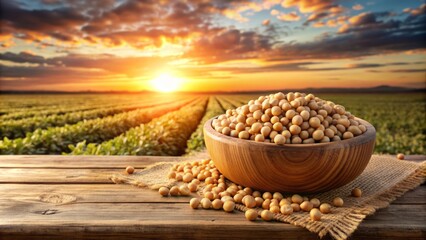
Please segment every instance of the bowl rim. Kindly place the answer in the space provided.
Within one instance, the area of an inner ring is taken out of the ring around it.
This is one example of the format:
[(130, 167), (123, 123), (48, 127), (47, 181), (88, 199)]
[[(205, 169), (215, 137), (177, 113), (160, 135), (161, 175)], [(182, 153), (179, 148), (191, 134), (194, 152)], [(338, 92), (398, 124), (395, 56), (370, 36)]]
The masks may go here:
[(236, 138), (222, 134), (213, 129), (212, 125), (212, 121), (220, 116), (219, 115), (212, 118), (205, 122), (204, 127), (204, 134), (208, 134), (212, 137), (219, 141), (225, 141), (234, 144), (251, 144), (252, 146), (265, 147), (265, 146), (283, 149), (289, 148), (294, 149), (298, 149), (331, 147), (332, 148), (337, 147), (341, 147), (341, 144), (353, 144), (357, 145), (366, 143), (375, 140), (376, 135), (376, 131), (373, 125), (366, 121), (360, 118), (355, 117), (355, 120), (359, 121), (366, 126), (367, 130), (362, 134), (358, 136), (349, 139), (345, 139), (340, 141), (321, 143), (299, 144), (289, 144), (279, 145), (272, 143), (262, 142), (258, 142), (251, 140), (242, 139)]

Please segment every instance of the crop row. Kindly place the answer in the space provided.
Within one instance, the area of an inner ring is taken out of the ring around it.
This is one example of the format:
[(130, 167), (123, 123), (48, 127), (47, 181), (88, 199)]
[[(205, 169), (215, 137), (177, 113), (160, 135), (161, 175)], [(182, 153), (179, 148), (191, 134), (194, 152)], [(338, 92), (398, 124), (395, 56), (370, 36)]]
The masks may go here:
[(223, 110), (216, 97), (210, 96), (206, 111), (201, 121), (196, 130), (192, 133), (190, 138), (187, 142), (187, 144), (186, 153), (189, 154), (203, 150), (205, 147), (203, 131), (204, 123), (208, 120), (214, 117), (223, 113)]
[(84, 141), (92, 143), (99, 143), (110, 139), (123, 133), (132, 128), (144, 123), (148, 122), (155, 118), (167, 113), (178, 109), (195, 100), (196, 99), (186, 99), (175, 103), (162, 105), (154, 107), (139, 109), (107, 117), (78, 122), (77, 124), (45, 129), (38, 129), (31, 133), (28, 133), (25, 138), (19, 138), (12, 140), (5, 138), (0, 143), (0, 154), (60, 154), (64, 152), (69, 152), (68, 145), (78, 143)]
[(187, 141), (191, 134), (199, 124), (202, 117), (205, 111), (207, 101), (204, 99), (173, 112), (170, 112), (150, 122), (131, 129), (125, 133), (109, 141), (97, 144), (82, 142), (73, 147), (71, 154), (76, 155), (158, 155), (175, 156), (183, 154), (186, 147)]
[(93, 110), (102, 108), (123, 107), (131, 105), (135, 105), (137, 103), (141, 103), (140, 99), (139, 101), (133, 102), (116, 103), (112, 102), (93, 104), (95, 103), (86, 103), (82, 105), (78, 105), (64, 106), (60, 105), (54, 107), (38, 109), (26, 109), (14, 112), (0, 116), (0, 121), (20, 120), (20, 119), (36, 117), (43, 117), (45, 118), (52, 115), (61, 115), (74, 112)]
[(159, 101), (149, 101), (145, 103), (140, 103), (133, 105), (121, 106), (117, 106), (106, 108), (101, 108), (92, 110), (73, 112), (61, 115), (39, 116), (17, 120), (2, 121), (0, 124), (0, 135), (7, 138), (12, 139), (16, 138), (25, 137), (28, 132), (32, 132), (38, 129), (45, 129), (49, 127), (53, 127), (62, 126), (66, 124), (74, 124), (80, 121), (98, 118), (102, 118), (124, 112), (132, 111), (136, 109), (143, 108), (151, 107), (162, 104), (166, 103), (171, 100), (157, 102)]

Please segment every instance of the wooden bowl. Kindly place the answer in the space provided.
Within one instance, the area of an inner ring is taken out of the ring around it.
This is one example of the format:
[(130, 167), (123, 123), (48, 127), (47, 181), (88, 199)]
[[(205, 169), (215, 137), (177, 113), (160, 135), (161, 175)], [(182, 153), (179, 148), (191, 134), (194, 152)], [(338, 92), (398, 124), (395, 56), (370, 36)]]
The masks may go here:
[(357, 119), (368, 128), (366, 132), (356, 137), (336, 142), (308, 144), (287, 144), (282, 146), (271, 143), (265, 143), (235, 138), (218, 133), (212, 127), (213, 118), (206, 122), (204, 126), (204, 138), (207, 149), (213, 161), (218, 169), (225, 177), (238, 184), (258, 190), (276, 192), (312, 193), (330, 190), (346, 184), (353, 180), (360, 175), (367, 165), (373, 152), (376, 134), (375, 128), (369, 123), (361, 119)]

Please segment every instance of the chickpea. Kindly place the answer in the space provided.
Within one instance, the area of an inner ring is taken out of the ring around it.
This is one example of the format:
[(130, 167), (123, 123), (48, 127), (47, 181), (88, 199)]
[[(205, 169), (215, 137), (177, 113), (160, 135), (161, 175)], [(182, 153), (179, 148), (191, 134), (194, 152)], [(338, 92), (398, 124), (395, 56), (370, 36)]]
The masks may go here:
[(175, 186), (171, 187), (173, 188), (170, 188), (169, 194), (172, 196), (178, 196), (179, 194), (179, 187)]
[(313, 199), (310, 199), (311, 204), (312, 202), (313, 208), (318, 208), (319, 207), (321, 203), (319, 199), (315, 198), (311, 198)]
[(296, 112), (294, 110), (290, 109), (291, 110), (286, 111), (285, 117), (290, 120), (291, 119), (296, 115)]
[(292, 124), (296, 125), (300, 125), (302, 124), (304, 119), (301, 117), (303, 116), (297, 115), (293, 117), (292, 120)]
[(362, 195), (362, 190), (359, 188), (358, 187), (354, 188), (351, 192), (351, 195), (354, 197), (361, 197)]
[(264, 199), (260, 197), (255, 197), (256, 207), (262, 207), (262, 205), (264, 201)]
[(256, 197), (260, 197), (263, 195), (258, 191), (254, 191), (251, 195), (256, 198)]
[(310, 114), (310, 112), (306, 110), (304, 110), (300, 112), (300, 116), (302, 117), (303, 121), (305, 121), (309, 120)]
[(182, 196), (186, 196), (190, 195), (190, 191), (187, 185), (185, 184), (183, 186), (182, 184), (179, 188), (179, 191)]
[(225, 212), (233, 212), (235, 208), (235, 203), (232, 201), (225, 201), (223, 204), (223, 208)]
[(274, 106), (273, 108), (272, 106), (271, 112), (274, 116), (278, 116), (282, 113), (282, 109), (278, 106)]
[(276, 135), (275, 135), (274, 139), (274, 143), (276, 143), (278, 145), (284, 145), (286, 141), (286, 139), (283, 135), (279, 134), (278, 134)]
[(256, 206), (256, 202), (254, 197), (250, 195), (247, 195), (243, 197), (242, 203), (248, 208), (254, 208)]
[(188, 184), (188, 189), (189, 187), (190, 192), (196, 192), (197, 188), (198, 187), (196, 183), (192, 182)]
[(198, 208), (200, 204), (200, 200), (197, 198), (192, 198), (190, 201), (190, 207), (194, 209), (197, 209)]
[(280, 207), (276, 205), (270, 206), (270, 209), (269, 210), (273, 213), (280, 213)]
[(257, 219), (258, 215), (257, 211), (253, 209), (249, 209), (245, 212), (245, 216), (247, 220), (251, 221), (255, 221)]
[(315, 130), (312, 135), (313, 139), (317, 141), (318, 141), (322, 139), (323, 139), (324, 135), (324, 132), (321, 130)]
[(176, 172), (172, 171), (170, 173), (169, 171), (168, 178), (171, 179), (176, 178)]
[(313, 204), (309, 201), (305, 201), (300, 204), (300, 208), (304, 211), (308, 212), (313, 208)]
[(263, 136), (265, 137), (269, 136), (269, 135), (271, 132), (272, 131), (270, 127), (266, 126), (265, 126), (263, 127), (262, 127), (260, 131)]
[(207, 198), (203, 198), (202, 200), (201, 198), (201, 204), (202, 208), (206, 209), (210, 209), (212, 205), (212, 204), (211, 200)]
[(402, 160), (406, 159), (405, 158), (405, 155), (401, 153), (397, 154), (397, 159)]
[(193, 179), (193, 175), (191, 173), (188, 173), (184, 174), (182, 179), (183, 181), (183, 182), (187, 183), (192, 181)]
[(223, 202), (219, 199), (214, 199), (212, 202), (212, 208), (216, 210), (222, 209), (223, 205)]
[(291, 206), (293, 208), (293, 212), (298, 212), (302, 209), (300, 209), (300, 205), (297, 203), (292, 203)]
[(268, 199), (272, 199), (273, 197), (273, 195), (269, 192), (264, 192), (262, 196), (264, 200), (265, 198), (265, 200)]
[(275, 192), (272, 197), (274, 199), (278, 199), (276, 200), (280, 201), (284, 198), (282, 194), (278, 192)]
[(133, 174), (135, 169), (134, 168), (133, 166), (127, 166), (126, 168), (126, 172), (129, 174)]
[(296, 135), (300, 133), (301, 131), (301, 130), (300, 126), (296, 125), (291, 125), (293, 126), (290, 126), (289, 130), (292, 135)]
[(316, 208), (312, 208), (314, 209), (310, 210), (310, 216), (311, 220), (316, 221), (322, 220), (321, 219), (321, 212)]
[(292, 206), (288, 204), (285, 204), (281, 206), (280, 211), (281, 213), (285, 215), (289, 215), (293, 213), (293, 208)]
[(321, 212), (322, 213), (327, 214), (331, 212), (331, 208), (330, 204), (326, 203), (322, 203), (319, 208), (319, 209)]
[(318, 117), (311, 117), (313, 118), (309, 119), (309, 123), (311, 127), (315, 128), (319, 127), (321, 123)]
[(169, 188), (165, 187), (160, 187), (159, 190), (160, 195), (161, 195), (165, 197), (169, 195)]
[(270, 221), (272, 220), (274, 216), (272, 212), (268, 210), (263, 210), (261, 213), (261, 218), (266, 221)]
[(338, 197), (337, 197), (333, 199), (333, 205), (337, 207), (342, 207), (344, 204), (344, 202), (342, 198)]
[(294, 203), (301, 204), (303, 201), (303, 197), (297, 194), (295, 194), (291, 197), (291, 201)]
[(286, 205), (286, 204), (289, 205), (291, 204), (291, 200), (290, 202), (288, 199), (284, 198), (280, 200), (279, 205), (279, 206)]
[(240, 133), (239, 131), (238, 137), (241, 139), (249, 139), (250, 136), (248, 132), (246, 131), (241, 131)]
[(343, 135), (343, 139), (349, 139), (354, 137), (354, 135), (350, 132), (344, 132)]

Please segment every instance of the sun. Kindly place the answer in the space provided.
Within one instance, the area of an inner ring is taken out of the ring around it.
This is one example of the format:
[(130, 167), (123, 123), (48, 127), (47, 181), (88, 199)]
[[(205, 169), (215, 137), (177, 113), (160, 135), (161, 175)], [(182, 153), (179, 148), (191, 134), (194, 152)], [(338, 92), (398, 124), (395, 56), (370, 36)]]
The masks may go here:
[(151, 84), (156, 91), (163, 92), (173, 92), (179, 90), (179, 89), (181, 85), (181, 79), (168, 73), (163, 73), (152, 80), (151, 79)]

